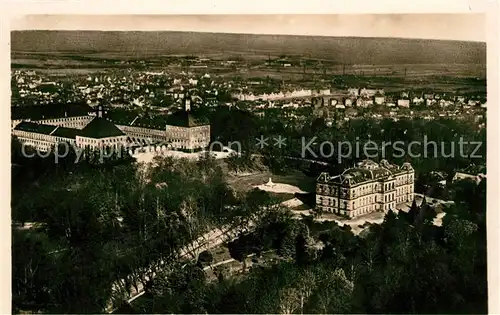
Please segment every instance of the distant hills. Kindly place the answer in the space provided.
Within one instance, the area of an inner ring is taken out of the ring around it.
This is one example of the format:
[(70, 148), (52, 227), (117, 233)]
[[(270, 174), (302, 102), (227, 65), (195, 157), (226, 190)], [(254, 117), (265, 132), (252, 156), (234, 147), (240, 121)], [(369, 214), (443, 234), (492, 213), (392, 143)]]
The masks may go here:
[(54, 52), (90, 53), (121, 52), (126, 55), (148, 56), (176, 54), (187, 54), (200, 55), (221, 54), (232, 56), (253, 54), (260, 55), (299, 55), (314, 58), (327, 59), (339, 64), (486, 64), (486, 42), (471, 42), (417, 39), (344, 37), (269, 35), (210, 33), (186, 32), (133, 32), (69, 31), (12, 31), (11, 36), (12, 51), (35, 52), (41, 53)]

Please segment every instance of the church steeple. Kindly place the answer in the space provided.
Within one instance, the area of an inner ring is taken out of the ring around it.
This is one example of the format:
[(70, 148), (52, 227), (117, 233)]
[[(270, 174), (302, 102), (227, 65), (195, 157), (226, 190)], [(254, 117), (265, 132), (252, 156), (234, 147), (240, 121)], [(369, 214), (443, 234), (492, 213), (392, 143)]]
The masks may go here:
[(104, 118), (104, 117), (106, 113), (106, 112), (103, 106), (102, 105), (98, 105), (95, 111), (96, 113), (96, 117), (99, 118)]
[(188, 112), (191, 110), (191, 97), (189, 93), (190, 92), (186, 92), (186, 93), (184, 97), (184, 109), (187, 113)]

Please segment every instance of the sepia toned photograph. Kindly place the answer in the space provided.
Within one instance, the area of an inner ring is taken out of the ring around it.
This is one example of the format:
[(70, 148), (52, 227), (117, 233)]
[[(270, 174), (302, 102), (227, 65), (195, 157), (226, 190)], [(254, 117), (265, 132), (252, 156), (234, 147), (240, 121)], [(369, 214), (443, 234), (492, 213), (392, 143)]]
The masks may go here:
[(360, 314), (488, 314), (486, 216), (487, 17), (483, 14), (185, 15), (25, 15), (12, 21), (10, 34), (11, 248), (12, 312), (19, 314)]

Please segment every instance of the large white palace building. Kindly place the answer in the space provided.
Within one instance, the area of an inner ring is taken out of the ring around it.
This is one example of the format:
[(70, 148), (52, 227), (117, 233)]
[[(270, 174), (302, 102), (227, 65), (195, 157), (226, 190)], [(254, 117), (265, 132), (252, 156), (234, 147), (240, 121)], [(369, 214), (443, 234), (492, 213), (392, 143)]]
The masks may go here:
[(316, 210), (324, 212), (328, 212), (352, 218), (361, 215), (377, 211), (382, 211), (386, 212), (392, 209), (396, 209), (397, 204), (412, 202), (414, 197), (414, 170), (410, 163), (405, 163), (401, 166), (390, 164), (387, 160), (383, 160), (378, 164), (370, 160), (364, 160), (355, 167), (345, 170), (341, 175), (331, 176), (327, 173), (321, 173), (317, 179), (316, 190)]
[(147, 144), (156, 143), (168, 144), (169, 147), (176, 150), (194, 151), (206, 148), (210, 145), (210, 124), (198, 120), (191, 114), (191, 100), (189, 95), (184, 100), (184, 109), (176, 112), (169, 116), (164, 125), (160, 126), (156, 126), (146, 125), (147, 121), (143, 121), (143, 119), (133, 119), (130, 121), (120, 121), (115, 122), (117, 127), (127, 135), (130, 142)]
[(54, 112), (53, 108), (38, 106), (34, 113), (22, 108), (16, 108), (12, 115), (11, 124), (12, 134), (22, 143), (33, 147), (41, 151), (47, 151), (58, 143), (65, 142), (84, 148), (115, 147), (134, 144), (141, 145), (163, 145), (167, 148), (178, 150), (193, 151), (204, 149), (210, 145), (210, 125), (195, 119), (191, 113), (190, 100), (186, 99), (184, 105), (184, 109), (172, 114), (163, 121), (161, 126), (153, 126), (137, 123), (139, 117), (117, 124), (106, 116), (102, 107), (98, 107), (97, 111), (87, 107), (59, 107)]

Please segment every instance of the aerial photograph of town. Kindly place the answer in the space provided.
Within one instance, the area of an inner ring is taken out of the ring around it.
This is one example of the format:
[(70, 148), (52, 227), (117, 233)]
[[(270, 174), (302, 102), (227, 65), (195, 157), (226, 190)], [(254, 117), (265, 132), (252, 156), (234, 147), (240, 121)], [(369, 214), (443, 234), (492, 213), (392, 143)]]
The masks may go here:
[[(474, 14), (380, 15), (103, 16), (29, 16), (30, 27), (11, 30), (11, 184), (12, 312), (19, 314), (264, 314), (483, 314), (488, 313), (486, 241), (486, 41), (482, 16)], [(110, 24), (130, 25), (128, 30), (98, 29), (104, 19)], [(61, 28), (65, 21), (81, 24), (81, 30)], [(152, 30), (138, 28), (149, 21), (165, 28)], [(181, 27), (197, 25), (196, 31)]]

